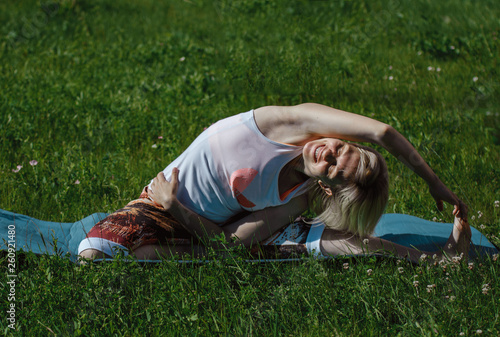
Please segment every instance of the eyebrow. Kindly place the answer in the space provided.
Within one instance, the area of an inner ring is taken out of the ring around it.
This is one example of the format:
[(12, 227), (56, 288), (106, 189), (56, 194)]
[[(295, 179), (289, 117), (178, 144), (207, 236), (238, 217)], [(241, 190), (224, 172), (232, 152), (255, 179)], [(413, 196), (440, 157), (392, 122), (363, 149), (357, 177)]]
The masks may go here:
[(348, 143), (344, 143), (343, 147), (340, 154), (338, 155), (340, 156), (344, 154), (345, 154), (346, 151), (348, 151), (348, 145), (349, 145)]

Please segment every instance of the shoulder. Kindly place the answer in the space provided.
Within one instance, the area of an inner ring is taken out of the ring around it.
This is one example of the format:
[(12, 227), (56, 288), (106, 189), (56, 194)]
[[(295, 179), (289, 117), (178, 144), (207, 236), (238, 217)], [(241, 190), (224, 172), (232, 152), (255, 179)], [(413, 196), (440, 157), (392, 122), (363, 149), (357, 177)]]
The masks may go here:
[(314, 138), (306, 130), (305, 126), (307, 122), (307, 116), (303, 113), (305, 105), (310, 103), (293, 106), (266, 106), (258, 108), (254, 110), (254, 116), (256, 124), (260, 131), (268, 138), (274, 141), (296, 145), (303, 145)]

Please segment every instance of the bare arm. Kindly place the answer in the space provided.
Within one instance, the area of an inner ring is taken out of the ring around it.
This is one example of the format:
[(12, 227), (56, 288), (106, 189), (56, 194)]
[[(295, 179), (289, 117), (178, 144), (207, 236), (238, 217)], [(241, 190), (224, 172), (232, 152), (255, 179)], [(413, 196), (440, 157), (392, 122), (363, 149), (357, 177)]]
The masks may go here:
[(242, 244), (246, 247), (250, 247), (254, 244), (264, 240), (282, 227), (288, 224), (299, 215), (307, 209), (307, 197), (305, 196), (294, 198), (287, 204), (253, 212), (239, 220), (221, 227), (213, 222), (199, 215), (182, 205), (176, 197), (178, 180), (178, 171), (175, 167), (172, 173), (172, 181), (168, 182), (161, 171), (155, 179), (154, 178), (149, 195), (154, 201), (160, 204), (172, 214), (189, 233), (196, 237), (202, 242), (210, 244), (210, 239), (223, 234), (228, 242), (233, 238), (238, 238), (237, 244)]
[(294, 106), (283, 106), (285, 107), (272, 106), (256, 109), (254, 113), (256, 122), (259, 128), (265, 136), (275, 141), (299, 145), (304, 144), (312, 140), (329, 137), (359, 142), (364, 142), (377, 143), (382, 137), (390, 126), (386, 124), (364, 116), (344, 111), (319, 104), (313, 103), (307, 103)]
[(435, 200), (438, 208), (441, 212), (443, 209), (443, 200), (455, 206), (453, 214), (462, 218), (467, 219), (467, 206), (452, 192), (448, 188), (438, 177), (408, 140), (392, 127), (389, 127), (382, 137), (378, 140), (377, 144), (381, 145), (395, 157), (427, 182), (431, 194)]
[(418, 152), (405, 137), (389, 125), (367, 117), (313, 103), (306, 103), (295, 106), (285, 107), (265, 107), (255, 110), (255, 118), (258, 126), (267, 137), (276, 141), (302, 145), (314, 139), (329, 137), (360, 142), (367, 142), (380, 145), (426, 181), (439, 209), (443, 210), (443, 200), (455, 206), (454, 215), (467, 217), (467, 206), (456, 197), (436, 175)]

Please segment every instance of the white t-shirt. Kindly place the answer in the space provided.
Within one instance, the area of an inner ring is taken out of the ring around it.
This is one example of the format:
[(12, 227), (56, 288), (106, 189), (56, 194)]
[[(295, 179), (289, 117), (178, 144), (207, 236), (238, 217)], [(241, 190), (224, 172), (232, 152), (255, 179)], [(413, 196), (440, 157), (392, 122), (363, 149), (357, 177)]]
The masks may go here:
[(280, 143), (270, 140), (261, 133), (255, 122), (253, 110), (218, 121), (208, 128), (194, 140), (188, 148), (163, 171), (166, 178), (170, 181), (172, 169), (176, 166), (179, 170), (179, 182), (178, 199), (184, 206), (216, 223), (221, 223), (233, 216), (245, 210), (254, 211), (287, 203), (294, 197), (306, 192), (308, 183), (303, 183), (286, 195), (280, 196), (278, 186), (279, 173), (284, 166), (302, 153), (302, 147)]

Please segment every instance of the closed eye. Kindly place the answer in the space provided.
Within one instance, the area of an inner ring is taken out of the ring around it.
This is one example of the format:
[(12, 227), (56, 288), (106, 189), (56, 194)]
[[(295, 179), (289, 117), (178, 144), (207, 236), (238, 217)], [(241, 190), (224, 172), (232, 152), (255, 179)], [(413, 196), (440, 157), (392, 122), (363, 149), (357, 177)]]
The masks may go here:
[(336, 166), (336, 162), (334, 159), (334, 163), (328, 167), (328, 172), (327, 176), (332, 177), (333, 174)]
[(337, 156), (340, 156), (342, 152), (343, 149), (345, 149), (345, 144), (343, 145), (342, 146), (338, 148), (337, 152)]

